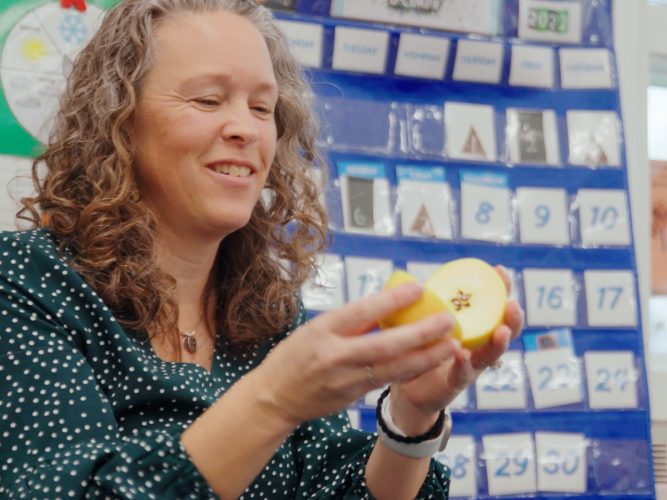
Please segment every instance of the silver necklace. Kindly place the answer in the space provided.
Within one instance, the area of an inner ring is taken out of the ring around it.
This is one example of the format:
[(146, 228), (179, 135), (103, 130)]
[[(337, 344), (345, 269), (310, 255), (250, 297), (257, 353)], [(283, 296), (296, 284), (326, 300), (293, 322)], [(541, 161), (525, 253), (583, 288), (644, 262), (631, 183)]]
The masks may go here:
[(198, 345), (196, 337), (195, 338), (197, 328), (203, 320), (204, 314), (202, 314), (197, 322), (194, 326), (192, 330), (186, 331), (181, 330), (180, 333), (184, 338), (183, 343), (184, 348), (191, 354), (195, 354), (197, 350)]
[(197, 341), (195, 335), (197, 330), (193, 330), (189, 332), (182, 331), (180, 332), (184, 337), (183, 341), (183, 345), (188, 352), (195, 355), (197, 348)]

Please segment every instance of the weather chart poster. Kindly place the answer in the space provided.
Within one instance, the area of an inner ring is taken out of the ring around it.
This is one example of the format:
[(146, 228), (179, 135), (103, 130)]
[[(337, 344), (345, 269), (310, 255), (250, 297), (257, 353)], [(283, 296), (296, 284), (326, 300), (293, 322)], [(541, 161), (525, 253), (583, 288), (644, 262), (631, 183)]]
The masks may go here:
[(81, 49), (96, 30), (106, 9), (115, 4), (116, 0), (65, 0), (55, 1), (33, 0), (3, 0), (0, 10), (0, 45), (2, 49), (0, 56), (0, 151), (18, 156), (34, 156), (39, 150), (40, 144), (47, 141), (57, 106), (73, 61)]

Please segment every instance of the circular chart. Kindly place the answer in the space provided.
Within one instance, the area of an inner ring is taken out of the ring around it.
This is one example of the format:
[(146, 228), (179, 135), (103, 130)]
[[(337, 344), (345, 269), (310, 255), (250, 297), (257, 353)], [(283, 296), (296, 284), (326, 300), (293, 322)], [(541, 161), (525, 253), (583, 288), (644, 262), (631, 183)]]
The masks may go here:
[(29, 10), (10, 30), (0, 56), (0, 80), (7, 104), (12, 114), (21, 127), (41, 143), (47, 143), (60, 97), (65, 87), (65, 83), (77, 54), (98, 28), (104, 13), (103, 9), (89, 4), (84, 12), (73, 9), (62, 8), (58, 2), (50, 2)]

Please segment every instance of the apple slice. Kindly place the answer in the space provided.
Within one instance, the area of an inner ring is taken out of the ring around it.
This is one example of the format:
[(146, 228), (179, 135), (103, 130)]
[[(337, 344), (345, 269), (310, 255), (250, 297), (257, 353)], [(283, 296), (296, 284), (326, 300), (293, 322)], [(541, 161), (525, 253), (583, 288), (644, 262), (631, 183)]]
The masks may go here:
[[(418, 321), (430, 315), (449, 310), (438, 296), (432, 291), (425, 287), (421, 298), (411, 305), (399, 310), (384, 318), (379, 323), (380, 327), (384, 329), (406, 324)], [(413, 276), (403, 270), (398, 270), (392, 274), (385, 284), (384, 288), (389, 289), (407, 282), (418, 282)]]
[(452, 331), (464, 348), (473, 349), (480, 347), (489, 341), (496, 327), (502, 323), (508, 297), (507, 290), (503, 281), (495, 269), (484, 261), (474, 258), (462, 258), (447, 263), (438, 268), (426, 281), (424, 286), (436, 295), (454, 317), (460, 328)]

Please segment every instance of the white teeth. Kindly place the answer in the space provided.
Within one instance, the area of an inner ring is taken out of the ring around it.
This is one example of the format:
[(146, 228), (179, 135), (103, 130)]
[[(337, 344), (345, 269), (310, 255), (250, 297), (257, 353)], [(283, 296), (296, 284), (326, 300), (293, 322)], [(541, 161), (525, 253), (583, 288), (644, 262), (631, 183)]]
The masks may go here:
[(247, 167), (243, 166), (239, 166), (228, 164), (218, 164), (213, 167), (213, 170), (217, 173), (221, 173), (232, 176), (237, 177), (248, 177), (251, 173), (251, 169)]

